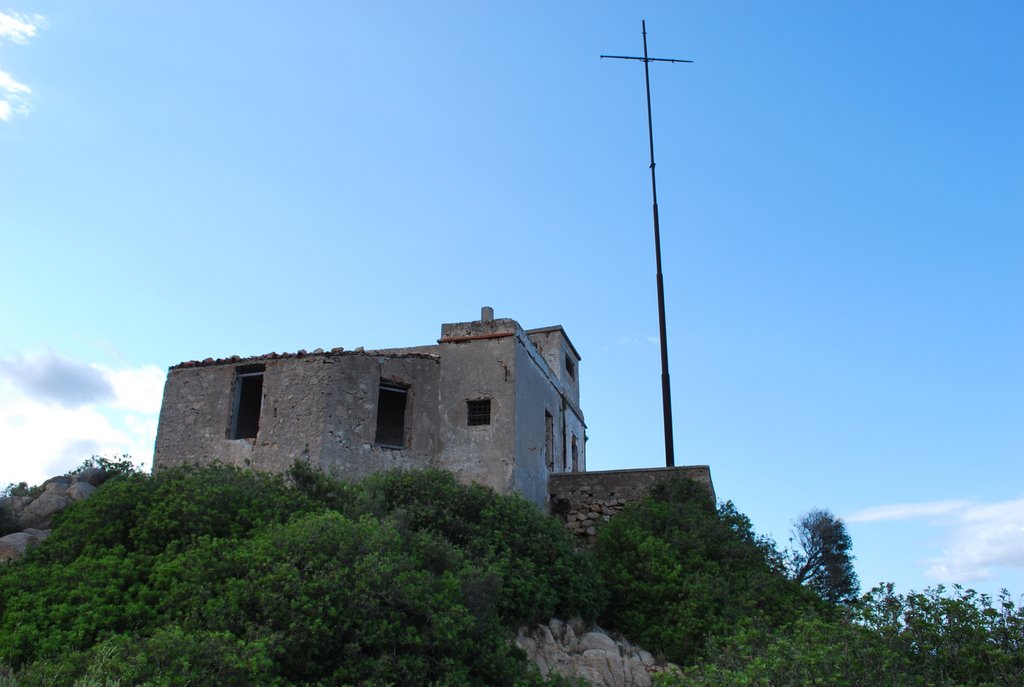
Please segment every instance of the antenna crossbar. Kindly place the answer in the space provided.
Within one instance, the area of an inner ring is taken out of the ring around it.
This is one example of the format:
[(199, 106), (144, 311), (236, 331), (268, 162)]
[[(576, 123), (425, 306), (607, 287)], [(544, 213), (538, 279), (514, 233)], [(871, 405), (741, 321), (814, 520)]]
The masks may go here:
[(676, 59), (666, 58), (655, 58), (630, 56), (608, 55), (600, 55), (600, 58), (634, 60), (648, 62), (660, 62), (683, 63), (693, 63), (693, 60)]

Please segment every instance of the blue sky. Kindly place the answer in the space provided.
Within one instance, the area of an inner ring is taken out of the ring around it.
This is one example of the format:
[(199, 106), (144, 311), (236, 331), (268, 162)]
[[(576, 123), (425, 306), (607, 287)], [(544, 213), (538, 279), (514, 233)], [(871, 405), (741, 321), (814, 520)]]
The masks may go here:
[(433, 342), (442, 322), (474, 319), (484, 304), (530, 328), (562, 323), (583, 356), (580, 372), (591, 470), (657, 465), (663, 460), (653, 247), (642, 66), (597, 55), (641, 53), (640, 21), (647, 19), (651, 55), (695, 60), (651, 68), (678, 463), (710, 465), (719, 496), (736, 502), (760, 530), (785, 543), (794, 517), (817, 506), (847, 518), (865, 587), (887, 579), (906, 589), (957, 581), (984, 591), (1024, 593), (1024, 117), (1024, 4), (1017, 2), (816, 2), (234, 3), (9, 0), (0, 9), (0, 482), (39, 481), (96, 453), (150, 459), (165, 368), (187, 359), (343, 346), (390, 347)]

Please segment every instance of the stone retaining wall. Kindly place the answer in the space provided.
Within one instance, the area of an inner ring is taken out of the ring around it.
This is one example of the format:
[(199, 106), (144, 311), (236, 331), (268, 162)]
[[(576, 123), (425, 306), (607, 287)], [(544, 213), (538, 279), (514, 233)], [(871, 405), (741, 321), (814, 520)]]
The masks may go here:
[(715, 495), (708, 465), (670, 468), (657, 468), (554, 474), (550, 475), (548, 483), (551, 513), (561, 518), (575, 535), (591, 540), (596, 535), (600, 524), (607, 521), (623, 509), (627, 503), (642, 497), (658, 482), (675, 477), (685, 477), (706, 484), (713, 499)]

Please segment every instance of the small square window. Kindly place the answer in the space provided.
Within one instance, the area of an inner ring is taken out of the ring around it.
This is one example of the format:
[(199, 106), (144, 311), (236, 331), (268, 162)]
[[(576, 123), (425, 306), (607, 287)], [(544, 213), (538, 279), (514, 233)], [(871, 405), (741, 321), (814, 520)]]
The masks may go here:
[(490, 421), (491, 405), (491, 399), (482, 399), (478, 400), (467, 400), (467, 422), (468, 426), (475, 426), (488, 425), (492, 422)]

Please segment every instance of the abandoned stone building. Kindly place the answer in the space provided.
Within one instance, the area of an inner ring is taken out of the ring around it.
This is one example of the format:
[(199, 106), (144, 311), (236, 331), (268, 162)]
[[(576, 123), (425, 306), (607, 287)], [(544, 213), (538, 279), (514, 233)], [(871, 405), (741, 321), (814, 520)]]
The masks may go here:
[(155, 467), (215, 461), (280, 472), (298, 458), (345, 479), (357, 479), (387, 468), (437, 467), (453, 472), (461, 480), (482, 483), (503, 492), (517, 491), (538, 504), (546, 503), (548, 474), (586, 470), (586, 426), (579, 405), (579, 355), (561, 325), (524, 331), (514, 319), (494, 319), (492, 311), (485, 307), (481, 320), (443, 325), (436, 345), (371, 351), (342, 349), (183, 363), (170, 369), (166, 382), (154, 457)]
[[(189, 463), (203, 464), (214, 462), (280, 472), (299, 459), (343, 479), (356, 480), (385, 469), (435, 467), (453, 472), (460, 481), (481, 483), (503, 493), (518, 492), (545, 509), (560, 501), (563, 512), (599, 513), (583, 502), (608, 510), (622, 507), (622, 496), (637, 497), (637, 486), (680, 471), (711, 484), (706, 467), (632, 471), (611, 471), (583, 479), (586, 472), (586, 426), (579, 399), (580, 356), (561, 326), (525, 330), (513, 319), (494, 319), (491, 308), (482, 309), (481, 320), (443, 325), (437, 344), (375, 351), (340, 349), (185, 362), (170, 368), (165, 386), (154, 455), (154, 469)], [(601, 485), (596, 496), (588, 481)]]

